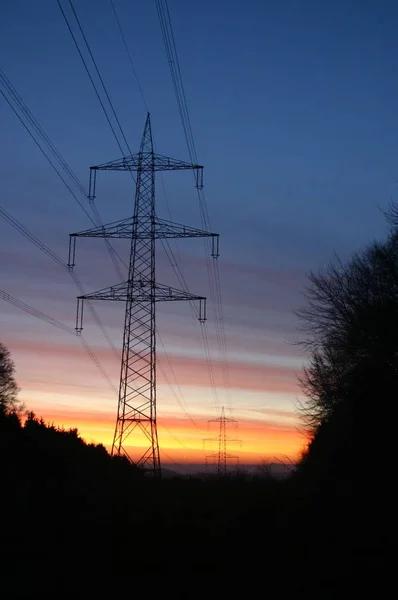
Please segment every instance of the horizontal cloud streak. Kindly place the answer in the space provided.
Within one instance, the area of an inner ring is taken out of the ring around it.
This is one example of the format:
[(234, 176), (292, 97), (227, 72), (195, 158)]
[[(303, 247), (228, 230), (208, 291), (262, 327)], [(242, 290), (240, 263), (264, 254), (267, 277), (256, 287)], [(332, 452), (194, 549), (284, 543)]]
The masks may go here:
[[(12, 351), (19, 360), (29, 366), (29, 370), (36, 369), (43, 373), (42, 378), (50, 381), (58, 378), (66, 383), (71, 380), (71, 373), (76, 381), (86, 376), (88, 360), (83, 349), (76, 340), (74, 344), (69, 343), (62, 344), (40, 343), (22, 340), (14, 340), (11, 345)], [(230, 363), (229, 377), (232, 388), (241, 389), (294, 393), (298, 391), (297, 378), (297, 369), (264, 364), (252, 364), (241, 361), (234, 361)], [(175, 375), (180, 385), (209, 387), (210, 383), (210, 377), (209, 368), (205, 359), (168, 355), (169, 362), (163, 354), (159, 352), (158, 357), (158, 376), (159, 382), (166, 382), (161, 370), (166, 370), (171, 362)], [(93, 348), (104, 366), (114, 371), (118, 366), (118, 359), (110, 349)], [(212, 373), (216, 387), (224, 388), (222, 364), (217, 361), (212, 361)]]

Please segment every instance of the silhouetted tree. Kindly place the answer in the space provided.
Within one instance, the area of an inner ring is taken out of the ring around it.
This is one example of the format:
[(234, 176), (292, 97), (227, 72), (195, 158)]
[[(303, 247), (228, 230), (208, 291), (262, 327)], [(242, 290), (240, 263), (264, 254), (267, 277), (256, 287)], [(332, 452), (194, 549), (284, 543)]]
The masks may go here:
[[(351, 479), (361, 473), (362, 464), (388, 482), (395, 454), (392, 442), (391, 419), (387, 417), (393, 411), (398, 379), (398, 222), (390, 218), (392, 229), (383, 244), (375, 242), (353, 256), (345, 265), (339, 260), (320, 273), (310, 275), (310, 284), (305, 293), (308, 306), (299, 312), (307, 337), (304, 344), (310, 353), (310, 361), (300, 382), (307, 398), (302, 407), (302, 417), (313, 435), (308, 448), (303, 457), (301, 471), (309, 470), (312, 484), (328, 481), (344, 496), (350, 493)], [(367, 452), (366, 462), (360, 456)]]
[(308, 425), (315, 428), (330, 418), (338, 404), (348, 401), (357, 394), (352, 394), (353, 385), (358, 386), (358, 378), (369, 380), (382, 373), (398, 374), (398, 286), (398, 236), (394, 230), (385, 243), (374, 243), (362, 252), (357, 254), (345, 266), (340, 260), (328, 267), (325, 272), (310, 275), (310, 284), (305, 293), (309, 306), (298, 312), (308, 336), (304, 343), (311, 353), (310, 362), (301, 381), (307, 399), (303, 414)]
[(18, 401), (17, 395), (18, 393), (18, 387), (14, 376), (15, 372), (15, 365), (11, 358), (11, 355), (8, 349), (0, 342), (0, 407), (6, 412), (20, 412), (23, 408), (22, 403)]

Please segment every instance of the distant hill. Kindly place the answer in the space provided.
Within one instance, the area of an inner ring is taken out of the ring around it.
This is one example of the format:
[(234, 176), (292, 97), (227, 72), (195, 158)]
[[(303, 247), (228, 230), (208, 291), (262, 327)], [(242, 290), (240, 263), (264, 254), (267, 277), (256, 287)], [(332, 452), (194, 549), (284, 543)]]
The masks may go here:
[[(215, 464), (195, 463), (188, 463), (180, 465), (169, 465), (168, 463), (164, 463), (165, 466), (162, 466), (162, 477), (166, 479), (177, 477), (185, 478), (194, 476), (199, 477), (204, 477), (216, 474), (217, 467)], [(280, 463), (269, 463), (271, 474), (277, 478), (283, 478), (288, 476), (294, 467), (293, 465), (284, 465)], [(238, 468), (241, 473), (247, 472), (250, 475), (255, 474), (258, 468), (258, 464), (246, 464), (244, 465), (239, 465)], [(237, 469), (231, 465), (228, 469), (228, 473), (233, 474)]]

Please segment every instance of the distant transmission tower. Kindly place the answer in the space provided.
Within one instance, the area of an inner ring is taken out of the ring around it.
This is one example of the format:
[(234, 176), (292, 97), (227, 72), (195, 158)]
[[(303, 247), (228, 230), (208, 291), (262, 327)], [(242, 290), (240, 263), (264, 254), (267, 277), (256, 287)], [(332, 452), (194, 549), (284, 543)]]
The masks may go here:
[[(133, 217), (70, 235), (69, 256), (69, 268), (75, 267), (76, 237), (111, 238), (125, 238), (131, 241), (130, 255), (127, 281), (77, 298), (76, 331), (81, 332), (83, 324), (83, 312), (84, 300), (108, 300), (125, 302), (125, 316), (117, 416), (111, 454), (123, 455), (156, 477), (161, 477), (161, 469), (157, 428), (156, 375), (156, 303), (162, 301), (195, 301), (199, 302), (198, 317), (201, 322), (206, 321), (206, 298), (158, 283), (155, 277), (155, 243), (158, 239), (212, 237), (212, 257), (218, 257), (219, 238), (216, 234), (174, 223), (158, 218), (155, 211), (155, 172), (161, 171), (194, 170), (197, 188), (203, 188), (203, 167), (163, 156), (154, 152), (150, 117), (148, 113), (138, 154), (90, 168), (89, 201), (94, 202), (97, 170), (137, 172)], [(130, 455), (126, 442), (132, 433), (131, 446), (138, 448), (139, 458), (134, 461)]]
[(227, 442), (238, 441), (238, 440), (227, 438), (226, 431), (226, 427), (228, 423), (237, 423), (236, 419), (229, 418), (225, 417), (224, 407), (222, 407), (220, 418), (209, 420), (209, 423), (214, 422), (219, 423), (219, 435), (215, 438), (210, 438), (210, 440), (219, 442), (218, 443), (219, 448), (218, 453), (208, 455), (208, 458), (217, 458), (217, 476), (222, 477), (227, 475), (227, 460), (233, 458), (238, 460), (238, 457), (227, 453)]

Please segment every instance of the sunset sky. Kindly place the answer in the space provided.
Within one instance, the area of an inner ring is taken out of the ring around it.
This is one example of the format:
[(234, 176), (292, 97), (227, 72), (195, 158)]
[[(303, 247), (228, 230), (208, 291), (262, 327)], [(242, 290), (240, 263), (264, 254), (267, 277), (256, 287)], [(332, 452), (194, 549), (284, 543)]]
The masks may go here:
[[(211, 302), (206, 327), (216, 388), (212, 388), (199, 324), (186, 303), (159, 306), (158, 381), (159, 434), (163, 463), (202, 463), (217, 447), (202, 440), (217, 435), (217, 425), (208, 423), (223, 405), (238, 422), (228, 433), (242, 442), (231, 443), (229, 451), (245, 463), (297, 455), (305, 442), (295, 408), (301, 394), (296, 380), (306, 358), (295, 343), (300, 337), (293, 311), (303, 305), (302, 293), (308, 272), (326, 265), (335, 251), (343, 258), (386, 231), (382, 211), (396, 195), (398, 143), (397, 99), (398, 91), (398, 6), (395, 1), (225, 0), (195, 2), (168, 0), (198, 155), (205, 168), (205, 189), (212, 229), (220, 234), (220, 273), (231, 388), (225, 388)], [(0, 7), (0, 65), (52, 141), (86, 187), (89, 167), (121, 157), (55, 0), (15, 0)], [(22, 399), (30, 410), (59, 425), (78, 427), (85, 440), (111, 444), (118, 400), (75, 336), (64, 333), (0, 300), (0, 340), (13, 352)], [(4, 99), (0, 95), (0, 204), (66, 262), (69, 233), (91, 227), (88, 219), (42, 155)], [(189, 160), (154, 3), (115, 0), (146, 102), (151, 113), (156, 149), (164, 155)], [(0, 219), (1, 289), (70, 326), (75, 324), (77, 290), (70, 276), (4, 221)], [(108, 0), (75, 0), (76, 9), (133, 151), (138, 150), (146, 114)], [(170, 173), (157, 181), (157, 215), (193, 226), (202, 227), (197, 199), (190, 174)], [(102, 240), (81, 240), (77, 242), (77, 273), (88, 292), (119, 282)], [(131, 216), (134, 189), (126, 174), (99, 174), (96, 203), (104, 223)], [(176, 246), (191, 293), (210, 296), (203, 241), (180, 241)], [(118, 385), (120, 363), (87, 313), (84, 334), (112, 381)], [(98, 302), (95, 306), (115, 346), (121, 347), (124, 306)], [(157, 280), (180, 288), (160, 246)], [(128, 246), (122, 240), (114, 245), (126, 257)]]

